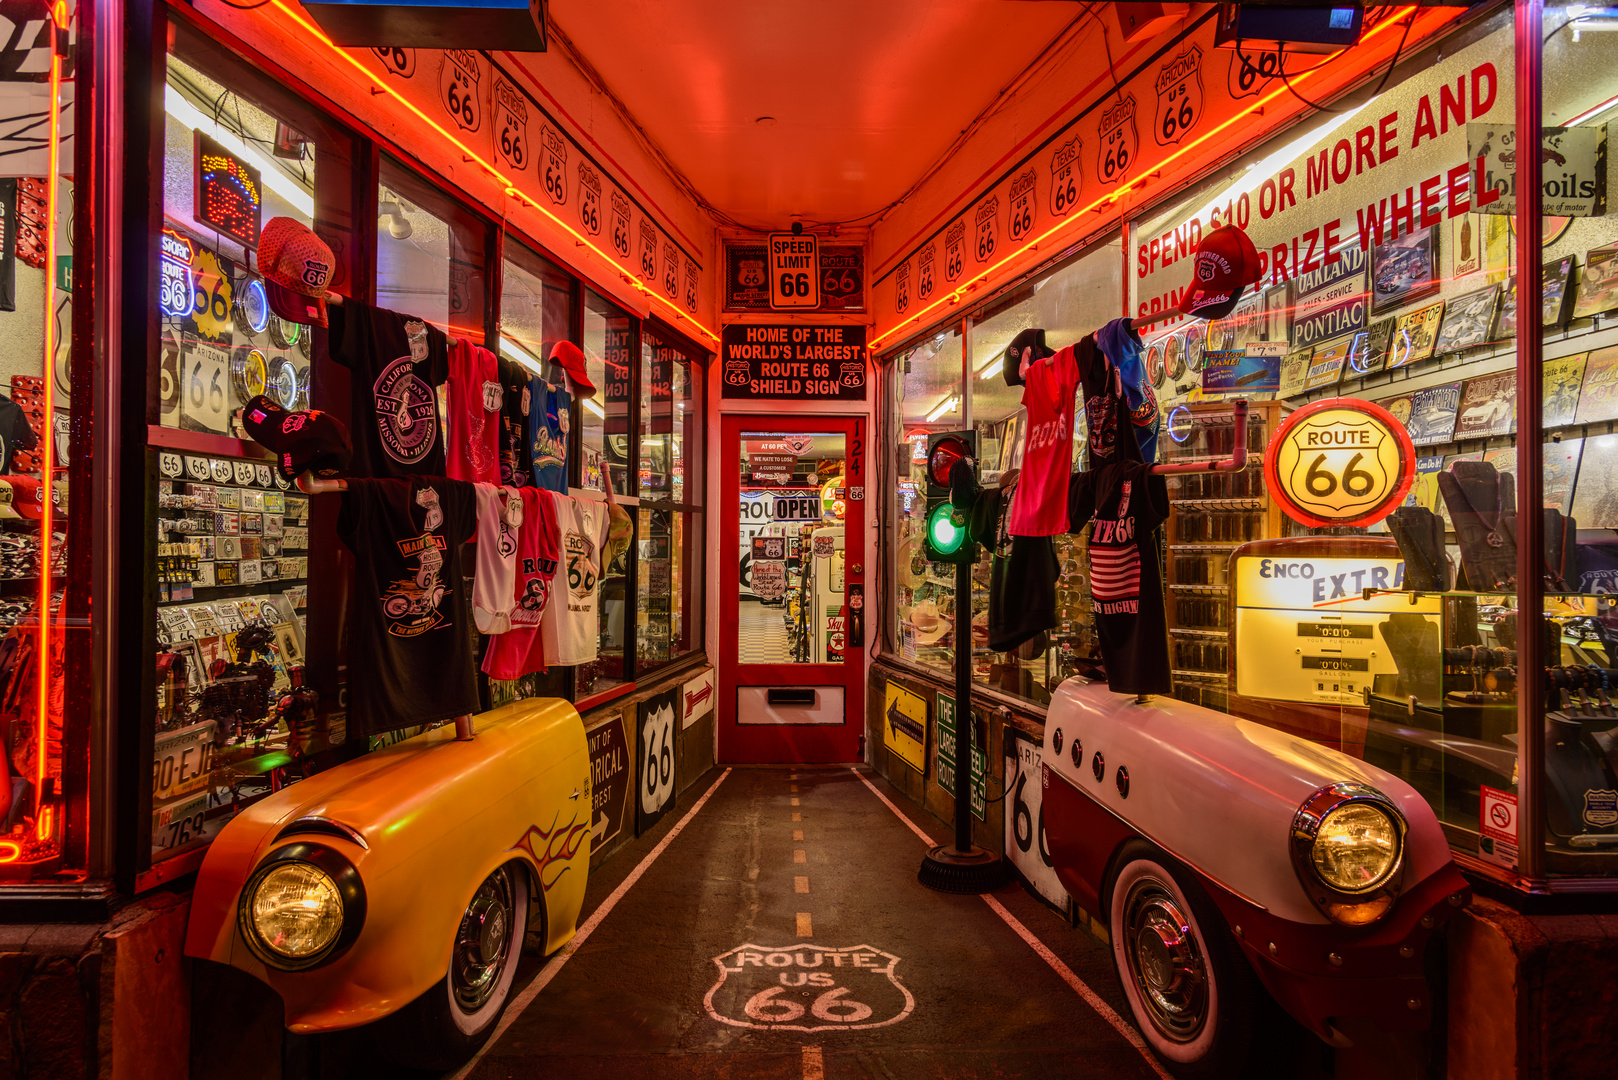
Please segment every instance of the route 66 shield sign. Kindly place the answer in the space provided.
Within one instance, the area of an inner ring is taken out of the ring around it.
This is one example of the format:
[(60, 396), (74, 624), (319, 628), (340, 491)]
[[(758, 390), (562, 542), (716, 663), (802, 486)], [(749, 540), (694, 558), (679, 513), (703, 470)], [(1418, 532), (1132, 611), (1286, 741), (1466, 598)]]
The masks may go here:
[(936, 245), (930, 245), (923, 249), (918, 258), (918, 274), (917, 289), (919, 299), (924, 302), (931, 298), (936, 284), (935, 270), (936, 252)]
[(974, 213), (975, 228), (975, 253), (977, 262), (987, 262), (996, 251), (998, 238), (998, 225), (997, 220), (999, 196), (993, 196), (978, 205)]
[(1157, 104), (1154, 114), (1154, 135), (1159, 145), (1168, 146), (1180, 142), (1197, 124), (1202, 114), (1204, 98), (1201, 71), (1203, 50), (1193, 44), (1188, 50), (1167, 63), (1160, 70), (1155, 81)]
[(908, 309), (910, 297), (910, 263), (904, 263), (899, 266), (895, 274), (895, 307), (897, 312), (902, 314)]
[(441, 103), (455, 123), (464, 130), (474, 132), (480, 128), (482, 105), (480, 88), (481, 70), (477, 55), (467, 50), (445, 50), (440, 68), (440, 91)]
[(964, 250), (965, 220), (957, 220), (946, 229), (945, 240), (946, 253), (945, 266), (946, 281), (956, 282), (962, 276), (964, 269)]
[(703, 999), (708, 1015), (717, 1022), (743, 1028), (811, 1033), (884, 1027), (906, 1019), (914, 1009), (914, 998), (895, 973), (900, 957), (869, 946), (830, 948), (806, 944), (776, 950), (747, 943), (712, 959), (719, 970), (718, 979)]
[(1077, 168), (1079, 152), (1082, 147), (1080, 139), (1076, 136), (1055, 148), (1050, 163), (1051, 174), (1050, 207), (1053, 216), (1062, 217), (1072, 210), (1078, 201), (1081, 183)]
[(1019, 242), (1031, 233), (1034, 221), (1034, 212), (1032, 207), (1035, 196), (1036, 175), (1032, 168), (1014, 179), (1009, 195), (1008, 234), (1012, 242)]
[(1103, 187), (1110, 187), (1123, 180), (1135, 162), (1139, 146), (1138, 132), (1135, 117), (1136, 104), (1132, 93), (1102, 111), (1098, 129), (1097, 176)]
[(527, 129), (528, 114), (527, 103), (522, 94), (513, 87), (497, 78), (494, 97), (494, 117), (495, 149), (499, 158), (515, 171), (523, 171), (529, 163), (530, 153)]

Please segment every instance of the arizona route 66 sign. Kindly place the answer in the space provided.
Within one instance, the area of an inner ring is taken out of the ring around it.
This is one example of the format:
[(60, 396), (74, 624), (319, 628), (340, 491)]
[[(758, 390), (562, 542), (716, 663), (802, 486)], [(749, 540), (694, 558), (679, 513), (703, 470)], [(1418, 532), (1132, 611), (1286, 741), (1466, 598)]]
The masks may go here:
[(1159, 72), (1155, 81), (1157, 104), (1154, 114), (1154, 136), (1160, 146), (1175, 145), (1196, 126), (1202, 114), (1204, 98), (1201, 71), (1203, 50), (1193, 44), (1188, 50), (1167, 63)]
[(458, 126), (469, 133), (480, 129), (482, 108), (481, 93), (481, 70), (477, 54), (467, 50), (451, 49), (444, 52), (440, 72), (440, 85), (441, 103)]
[(732, 1026), (768, 1031), (820, 1032), (869, 1029), (891, 1025), (907, 1018), (914, 1009), (914, 998), (896, 974), (899, 956), (865, 945), (837, 949), (807, 944), (775, 949), (746, 943), (712, 959), (719, 971), (718, 980), (706, 993), (703, 1004), (712, 1020)]

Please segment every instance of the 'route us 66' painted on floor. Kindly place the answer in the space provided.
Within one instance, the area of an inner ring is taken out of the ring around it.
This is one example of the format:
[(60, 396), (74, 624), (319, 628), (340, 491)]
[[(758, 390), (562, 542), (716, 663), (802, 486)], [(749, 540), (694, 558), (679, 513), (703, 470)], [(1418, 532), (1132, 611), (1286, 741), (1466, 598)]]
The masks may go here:
[(703, 999), (709, 1015), (718, 1022), (751, 1029), (811, 1032), (867, 1029), (891, 1025), (910, 1016), (915, 1000), (895, 973), (900, 957), (866, 945), (838, 948), (801, 944), (784, 949), (746, 944), (712, 958), (719, 971), (719, 978)]

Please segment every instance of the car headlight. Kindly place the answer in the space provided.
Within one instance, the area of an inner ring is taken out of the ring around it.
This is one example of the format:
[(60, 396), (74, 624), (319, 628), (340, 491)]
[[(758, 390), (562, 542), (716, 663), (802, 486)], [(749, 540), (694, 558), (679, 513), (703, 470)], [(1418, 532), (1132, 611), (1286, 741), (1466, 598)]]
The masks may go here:
[(1365, 925), (1383, 916), (1397, 896), (1406, 823), (1390, 799), (1375, 788), (1357, 783), (1339, 783), (1318, 790), (1297, 810), (1291, 834), (1292, 854), (1296, 872), (1315, 904), (1334, 921), (1350, 925)]
[(364, 920), (366, 902), (356, 869), (339, 852), (319, 844), (291, 843), (272, 852), (249, 879), (239, 902), (239, 924), (244, 939), (264, 963), (285, 970), (302, 970), (329, 961), (353, 943)]

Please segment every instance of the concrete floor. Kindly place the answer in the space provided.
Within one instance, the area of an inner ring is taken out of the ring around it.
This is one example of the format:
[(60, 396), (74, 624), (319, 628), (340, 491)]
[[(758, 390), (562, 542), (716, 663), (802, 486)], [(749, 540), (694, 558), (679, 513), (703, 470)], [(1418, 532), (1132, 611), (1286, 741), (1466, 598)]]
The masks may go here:
[[(594, 913), (674, 829), (680, 830), (560, 968), (535, 960), (519, 974), (517, 987), (544, 987), (508, 1009), (506, 1028), (460, 1076), (478, 1080), (514, 1077), (763, 1077), (811, 1080), (1006, 1077), (1150, 1078), (1162, 1075), (981, 897), (935, 894), (915, 881), (925, 844), (860, 778), (868, 780), (939, 842), (945, 831), (869, 771), (837, 767), (716, 769), (692, 788), (658, 827), (619, 854), (591, 880), (585, 913)], [(1016, 885), (994, 895), (1000, 905), (1114, 1010), (1123, 1010), (1106, 952)], [(711, 789), (707, 802), (687, 820), (690, 807)]]

